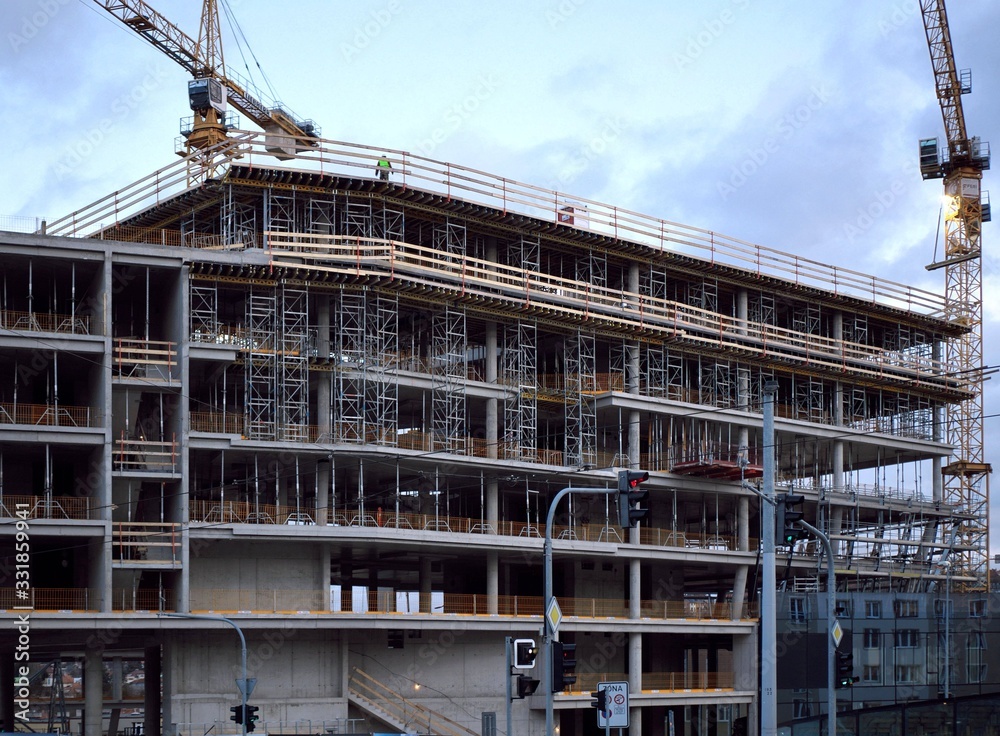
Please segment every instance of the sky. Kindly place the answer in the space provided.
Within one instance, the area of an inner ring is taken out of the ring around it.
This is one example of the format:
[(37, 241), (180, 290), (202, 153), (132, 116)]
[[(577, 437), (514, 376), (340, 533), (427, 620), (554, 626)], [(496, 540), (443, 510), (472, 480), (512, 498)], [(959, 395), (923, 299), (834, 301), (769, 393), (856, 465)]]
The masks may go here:
[[(316, 120), (327, 139), (411, 152), (655, 216), (938, 292), (944, 290), (944, 272), (923, 269), (934, 260), (942, 182), (920, 180), (916, 142), (944, 134), (918, 0), (698, 0), (476, 0), (221, 0), (226, 67), (266, 88), (300, 117)], [(0, 183), (0, 214), (56, 219), (171, 163), (179, 118), (187, 115), (186, 72), (102, 10), (94, 0), (3, 0), (0, 16), (0, 127), (5, 145)], [(962, 99), (969, 133), (1000, 145), (1000, 53), (1000, 4), (992, 0), (949, 0), (948, 11), (956, 64), (973, 71), (973, 91)], [(985, 365), (1000, 365), (1000, 253), (994, 243), (996, 224), (986, 224), (983, 236)], [(197, 37), (201, 0), (146, 0), (188, 34)], [(986, 461), (995, 463), (1000, 431), (1000, 374), (987, 387), (985, 398)], [(992, 548), (1000, 553), (1000, 503), (993, 503)], [(988, 191), (995, 175), (986, 171), (983, 187)]]

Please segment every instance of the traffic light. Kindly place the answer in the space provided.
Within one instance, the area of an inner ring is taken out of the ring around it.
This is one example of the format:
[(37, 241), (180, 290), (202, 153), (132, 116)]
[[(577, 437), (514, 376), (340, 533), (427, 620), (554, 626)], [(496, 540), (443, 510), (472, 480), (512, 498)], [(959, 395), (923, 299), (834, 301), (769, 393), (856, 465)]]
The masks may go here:
[(574, 671), (576, 664), (575, 653), (576, 645), (557, 641), (552, 641), (551, 692), (561, 692), (577, 681)]
[(853, 652), (846, 652), (836, 651), (836, 676), (835, 689), (851, 688), (860, 678), (853, 675)]
[(260, 707), (247, 704), (246, 706), (245, 719), (247, 732), (251, 732), (255, 730), (255, 723), (260, 719), (256, 714)]
[(522, 699), (534, 693), (539, 685), (539, 680), (528, 677), (528, 676), (519, 674), (517, 678), (517, 697)]
[(776, 496), (775, 515), (775, 540), (777, 545), (792, 546), (797, 540), (805, 538), (808, 534), (797, 524), (803, 517), (803, 512), (795, 508), (804, 502), (804, 496), (796, 494), (785, 494)]
[(241, 704), (230, 708), (232, 714), (229, 719), (238, 724), (244, 724), (244, 716), (243, 705)]
[(648, 516), (649, 509), (638, 509), (638, 504), (647, 500), (649, 495), (649, 491), (639, 489), (639, 485), (649, 479), (649, 473), (644, 471), (618, 471), (618, 504), (620, 519), (620, 527), (625, 528), (633, 527)]
[(532, 669), (535, 665), (535, 661), (538, 651), (535, 641), (531, 639), (516, 639), (514, 642), (514, 662), (513, 667), (519, 669)]
[(607, 690), (602, 689), (592, 693), (593, 700), (591, 702), (591, 706), (600, 711), (607, 711)]

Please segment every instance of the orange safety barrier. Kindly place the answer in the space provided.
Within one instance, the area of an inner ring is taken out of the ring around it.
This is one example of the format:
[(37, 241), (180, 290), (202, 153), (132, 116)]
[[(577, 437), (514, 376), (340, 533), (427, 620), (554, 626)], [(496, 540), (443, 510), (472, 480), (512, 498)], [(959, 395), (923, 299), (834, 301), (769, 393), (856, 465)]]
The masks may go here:
[(116, 377), (131, 378), (141, 378), (145, 380), (154, 380), (171, 381), (177, 364), (177, 349), (175, 343), (167, 341), (158, 341), (135, 338), (115, 338), (113, 348), (113, 361)]
[(7, 402), (0, 402), (0, 424), (15, 424), (39, 426), (96, 427), (101, 425), (96, 419), (97, 415), (88, 407), (47, 404), (30, 404)]
[(53, 314), (8, 310), (0, 310), (0, 328), (12, 330), (45, 332), (90, 335), (90, 317), (65, 314)]
[(179, 451), (176, 439), (161, 441), (127, 439), (123, 430), (119, 439), (115, 444), (113, 458), (113, 469), (119, 471), (140, 471), (177, 473), (177, 463), (179, 456)]
[(56, 496), (47, 499), (43, 496), (3, 494), (0, 498), (0, 514), (7, 518), (24, 518), (22, 514), (27, 513), (27, 519), (68, 519), (85, 520), (91, 518), (90, 499), (86, 497)]

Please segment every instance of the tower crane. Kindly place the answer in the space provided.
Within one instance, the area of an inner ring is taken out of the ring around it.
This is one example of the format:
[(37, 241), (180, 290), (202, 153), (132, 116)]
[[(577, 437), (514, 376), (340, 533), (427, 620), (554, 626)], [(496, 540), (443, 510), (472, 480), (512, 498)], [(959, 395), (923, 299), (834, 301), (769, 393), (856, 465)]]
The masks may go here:
[(226, 72), (221, 39), (217, 0), (203, 0), (198, 41), (194, 40), (143, 0), (93, 0), (101, 7), (186, 69), (193, 77), (189, 84), (189, 102), (194, 115), (191, 127), (181, 126), (186, 138), (186, 153), (211, 147), (226, 139), (228, 128), (226, 124), (227, 103), (232, 105), (265, 131), (265, 149), (280, 159), (288, 159), (308, 146), (315, 146), (321, 131), (311, 120), (296, 120), (291, 113), (278, 104), (268, 105), (256, 98), (244, 84)]
[(964, 334), (946, 343), (946, 366), (957, 377), (966, 381), (972, 397), (949, 407), (947, 419), (948, 440), (955, 448), (949, 463), (942, 468), (944, 501), (960, 505), (965, 520), (959, 523), (950, 567), (988, 586), (989, 536), (988, 526), (990, 465), (984, 461), (983, 397), (984, 369), (982, 339), (983, 309), (981, 228), (990, 218), (989, 206), (981, 190), (982, 172), (990, 168), (989, 144), (967, 134), (961, 96), (971, 91), (971, 71), (956, 69), (944, 0), (919, 0), (946, 137), (946, 146), (939, 148), (937, 137), (919, 141), (922, 179), (944, 179), (944, 258), (927, 266), (927, 270), (945, 269), (947, 317), (967, 329)]

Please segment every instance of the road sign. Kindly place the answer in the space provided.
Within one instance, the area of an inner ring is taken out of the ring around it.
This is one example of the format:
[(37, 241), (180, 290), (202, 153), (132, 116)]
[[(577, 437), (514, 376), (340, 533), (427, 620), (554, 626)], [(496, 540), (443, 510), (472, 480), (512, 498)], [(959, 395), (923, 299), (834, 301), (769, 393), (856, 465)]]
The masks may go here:
[(835, 648), (838, 647), (843, 637), (843, 632), (842, 628), (839, 623), (839, 621), (835, 620), (831, 629), (831, 635)]
[(607, 691), (607, 711), (598, 711), (598, 728), (629, 728), (629, 688), (627, 682), (621, 682), (602, 682), (597, 684), (598, 691), (603, 690)]
[(255, 687), (257, 680), (256, 678), (248, 678), (245, 680), (242, 678), (237, 678), (236, 681), (238, 689), (241, 694), (245, 693), (246, 699), (249, 699)]
[(562, 614), (561, 609), (555, 597), (552, 597), (546, 612), (546, 619), (549, 625), (551, 634), (555, 636), (558, 632), (559, 625), (562, 619)]

